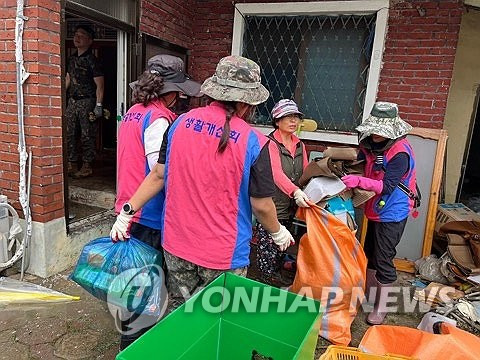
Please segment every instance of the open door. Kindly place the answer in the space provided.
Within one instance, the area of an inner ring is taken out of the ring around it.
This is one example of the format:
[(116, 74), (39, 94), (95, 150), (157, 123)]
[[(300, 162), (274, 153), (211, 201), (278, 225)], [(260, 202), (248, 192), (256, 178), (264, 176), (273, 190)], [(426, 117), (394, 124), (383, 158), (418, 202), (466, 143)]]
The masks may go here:
[(457, 194), (457, 201), (463, 203), (476, 212), (480, 214), (480, 163), (478, 160), (478, 155), (480, 152), (480, 87), (478, 87), (468, 134), (463, 163), (462, 162), (461, 173)]

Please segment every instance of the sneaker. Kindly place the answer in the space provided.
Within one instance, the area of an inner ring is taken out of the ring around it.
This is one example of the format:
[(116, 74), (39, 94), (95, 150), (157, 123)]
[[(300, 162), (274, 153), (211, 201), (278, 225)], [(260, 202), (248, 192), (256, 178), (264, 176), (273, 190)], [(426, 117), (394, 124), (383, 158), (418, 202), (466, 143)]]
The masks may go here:
[(83, 178), (91, 176), (93, 172), (93, 170), (90, 164), (91, 163), (84, 162), (81, 169), (74, 174), (73, 175), (74, 178)]

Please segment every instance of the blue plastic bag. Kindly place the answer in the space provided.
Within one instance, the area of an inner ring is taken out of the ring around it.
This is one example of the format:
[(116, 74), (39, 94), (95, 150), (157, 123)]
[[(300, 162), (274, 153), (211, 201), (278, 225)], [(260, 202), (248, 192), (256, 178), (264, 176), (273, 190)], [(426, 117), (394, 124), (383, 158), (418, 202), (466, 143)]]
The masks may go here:
[(160, 252), (148, 245), (134, 238), (124, 241), (112, 242), (110, 236), (96, 239), (85, 245), (75, 268), (70, 278), (95, 297), (132, 312), (156, 316), (160, 316), (165, 302), (166, 293), (162, 268), (163, 258)]

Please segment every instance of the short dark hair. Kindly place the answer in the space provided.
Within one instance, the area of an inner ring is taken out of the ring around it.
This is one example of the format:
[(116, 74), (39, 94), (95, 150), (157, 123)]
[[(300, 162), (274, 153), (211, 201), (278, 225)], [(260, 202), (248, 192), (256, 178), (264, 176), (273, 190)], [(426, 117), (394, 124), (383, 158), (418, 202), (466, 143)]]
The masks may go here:
[(86, 25), (80, 24), (75, 27), (75, 32), (80, 29), (85, 31), (90, 37), (93, 40), (95, 37), (95, 33), (93, 29), (90, 26)]
[(159, 75), (150, 73), (147, 69), (138, 79), (133, 89), (132, 100), (135, 104), (141, 103), (146, 106), (153, 101), (162, 97), (161, 93), (164, 83), (163, 78)]

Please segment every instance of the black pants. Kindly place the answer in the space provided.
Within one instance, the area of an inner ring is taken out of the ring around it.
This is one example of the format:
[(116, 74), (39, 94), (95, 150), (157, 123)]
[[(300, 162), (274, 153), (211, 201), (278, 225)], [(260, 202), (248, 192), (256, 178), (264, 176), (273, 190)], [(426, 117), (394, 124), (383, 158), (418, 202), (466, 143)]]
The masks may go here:
[[(163, 249), (161, 243), (161, 231), (140, 224), (135, 222), (132, 222), (129, 233), (132, 237), (145, 243), (149, 245), (162, 253), (162, 266), (166, 279), (167, 274), (166, 267), (164, 259), (164, 254)], [(130, 322), (130, 320), (126, 320), (121, 322), (122, 331), (121, 338), (120, 349), (123, 350), (132, 343), (138, 338), (152, 327), (145, 328), (141, 330), (134, 334), (125, 335), (123, 332), (128, 331)]]
[(396, 248), (403, 234), (407, 219), (407, 218), (399, 222), (380, 222), (368, 221), (367, 231), (365, 240), (364, 249), (368, 262), (367, 268), (377, 270), (376, 277), (381, 284), (388, 284), (394, 282), (397, 278), (396, 270), (393, 261), (396, 255)]

